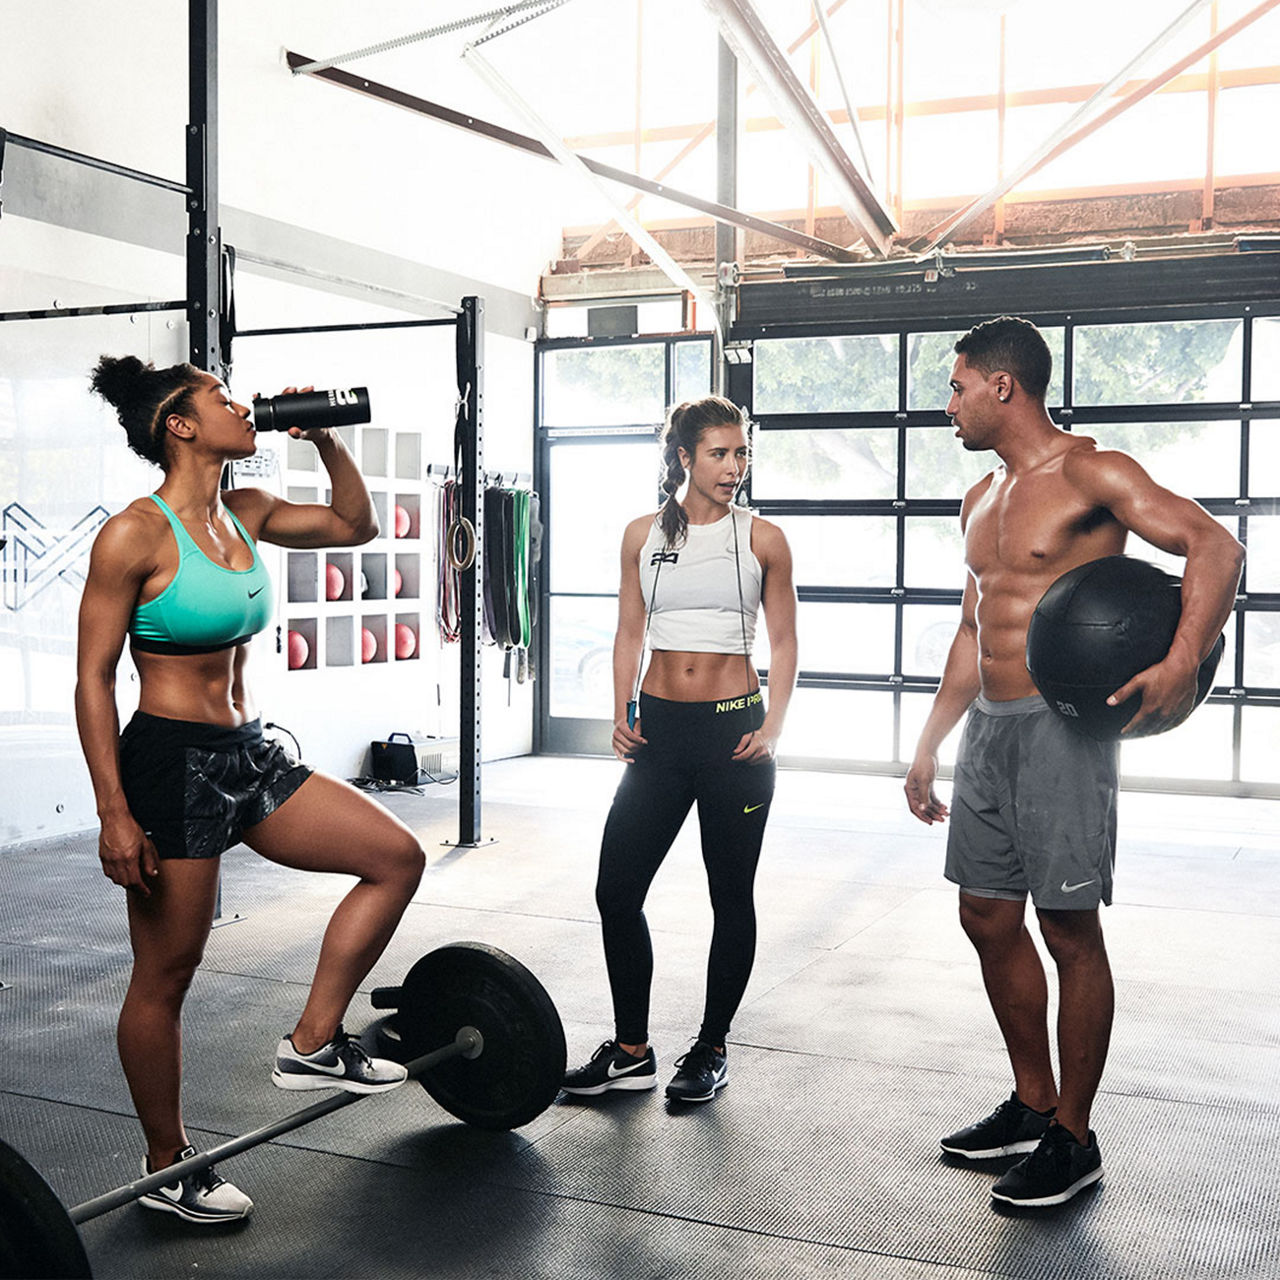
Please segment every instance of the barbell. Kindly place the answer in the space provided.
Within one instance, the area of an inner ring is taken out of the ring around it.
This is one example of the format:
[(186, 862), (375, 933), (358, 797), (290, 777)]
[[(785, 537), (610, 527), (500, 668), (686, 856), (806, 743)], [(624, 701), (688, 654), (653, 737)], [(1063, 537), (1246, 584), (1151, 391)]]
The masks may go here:
[[(431, 951), (414, 964), (401, 987), (375, 989), (371, 997), (374, 1008), (392, 1010), (377, 1030), (382, 1051), (406, 1064), (409, 1073), (445, 1110), (475, 1127), (506, 1130), (527, 1124), (550, 1105), (560, 1089), (566, 1063), (566, 1048), (561, 1020), (545, 988), (527, 968), (501, 950), (480, 942), (459, 942)], [(131, 1202), (164, 1185), (257, 1146), (370, 1095), (337, 1091), (316, 1103), (67, 1210), (38, 1172), (16, 1151), (0, 1140), (0, 1280), (56, 1280), (92, 1276), (77, 1226)]]

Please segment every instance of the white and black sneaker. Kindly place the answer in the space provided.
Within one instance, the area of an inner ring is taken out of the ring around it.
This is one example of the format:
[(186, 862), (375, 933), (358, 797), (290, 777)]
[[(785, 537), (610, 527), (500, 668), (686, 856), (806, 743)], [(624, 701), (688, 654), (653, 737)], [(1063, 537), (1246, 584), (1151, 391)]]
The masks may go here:
[(990, 1159), (1033, 1152), (1049, 1127), (1054, 1111), (1040, 1112), (1029, 1107), (1019, 1099), (1015, 1091), (990, 1114), (981, 1120), (941, 1139), (940, 1146), (947, 1153), (969, 1159)]
[(288, 1090), (314, 1090), (336, 1088), (360, 1094), (380, 1093), (396, 1088), (407, 1080), (407, 1068), (390, 1060), (371, 1057), (357, 1039), (345, 1033), (340, 1025), (333, 1040), (311, 1053), (303, 1054), (296, 1049), (290, 1036), (283, 1037), (278, 1047), (272, 1081), (277, 1087)]
[(595, 1096), (611, 1090), (647, 1090), (655, 1087), (657, 1080), (656, 1056), (650, 1046), (643, 1057), (638, 1058), (620, 1047), (616, 1040), (608, 1040), (599, 1047), (585, 1065), (567, 1072), (562, 1086), (565, 1092), (582, 1096)]
[(698, 1040), (689, 1051), (676, 1061), (676, 1074), (666, 1088), (667, 1097), (680, 1102), (703, 1102), (712, 1100), (716, 1092), (727, 1084), (727, 1059), (725, 1054), (706, 1042)]
[[(190, 1222), (211, 1225), (238, 1221), (247, 1218), (253, 1210), (253, 1203), (249, 1197), (219, 1175), (213, 1166), (178, 1177), (172, 1184), (167, 1184), (140, 1197), (138, 1203), (146, 1208), (175, 1214)], [(189, 1146), (178, 1153), (175, 1163), (191, 1158), (197, 1154), (194, 1146)], [(148, 1159), (144, 1156), (142, 1166), (143, 1176), (152, 1174)]]

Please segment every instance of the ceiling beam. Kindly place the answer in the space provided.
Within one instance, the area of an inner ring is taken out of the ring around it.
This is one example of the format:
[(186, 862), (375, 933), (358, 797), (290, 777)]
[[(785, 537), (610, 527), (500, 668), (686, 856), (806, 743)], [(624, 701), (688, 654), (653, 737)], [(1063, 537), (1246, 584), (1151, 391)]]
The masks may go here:
[[(859, 261), (863, 256), (848, 249), (770, 221), (614, 167), (585, 156), (578, 156), (584, 166), (597, 176), (698, 211), (716, 220), (793, 245), (821, 257), (837, 261)], [(329, 68), (310, 73), (307, 78), (333, 84), (361, 95), (449, 125), (541, 158), (555, 160), (551, 150), (537, 139), (493, 123), (337, 68)], [(305, 65), (313, 60), (292, 51), (286, 51), (286, 62), (292, 68)]]
[(828, 119), (802, 81), (795, 74), (784, 51), (777, 46), (750, 0), (703, 0), (716, 19), (722, 36), (749, 74), (763, 89), (790, 134), (830, 185), (836, 200), (868, 247), (879, 257), (887, 257), (897, 225), (841, 144)]

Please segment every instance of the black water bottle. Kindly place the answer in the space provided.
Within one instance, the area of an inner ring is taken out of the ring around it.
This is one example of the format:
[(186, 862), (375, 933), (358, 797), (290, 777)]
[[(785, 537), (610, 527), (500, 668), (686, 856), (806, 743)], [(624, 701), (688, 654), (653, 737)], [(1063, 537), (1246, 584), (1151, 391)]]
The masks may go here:
[(278, 395), (273, 397), (255, 397), (253, 403), (255, 428), (259, 431), (286, 431), (293, 427), (305, 430), (365, 423), (370, 422), (371, 412), (368, 389), (363, 386), (347, 389), (321, 390)]

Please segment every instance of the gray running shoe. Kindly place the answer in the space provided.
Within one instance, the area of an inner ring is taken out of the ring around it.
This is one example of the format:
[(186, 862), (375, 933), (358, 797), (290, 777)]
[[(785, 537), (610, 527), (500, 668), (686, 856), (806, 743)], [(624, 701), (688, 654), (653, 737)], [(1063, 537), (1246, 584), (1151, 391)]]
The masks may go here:
[[(212, 1225), (237, 1221), (247, 1218), (253, 1210), (253, 1201), (235, 1186), (220, 1176), (212, 1166), (180, 1177), (171, 1184), (167, 1184), (139, 1198), (138, 1203), (146, 1208), (175, 1214), (189, 1222)], [(197, 1154), (194, 1146), (188, 1146), (177, 1154), (177, 1161), (188, 1159)], [(143, 1176), (152, 1174), (148, 1160), (144, 1157), (142, 1163)]]
[(362, 1094), (385, 1092), (398, 1087), (407, 1079), (407, 1068), (390, 1060), (371, 1057), (355, 1038), (346, 1034), (340, 1026), (333, 1040), (309, 1054), (301, 1054), (295, 1047), (290, 1036), (283, 1037), (278, 1047), (272, 1081), (277, 1087), (288, 1090), (314, 1090), (336, 1088)]

